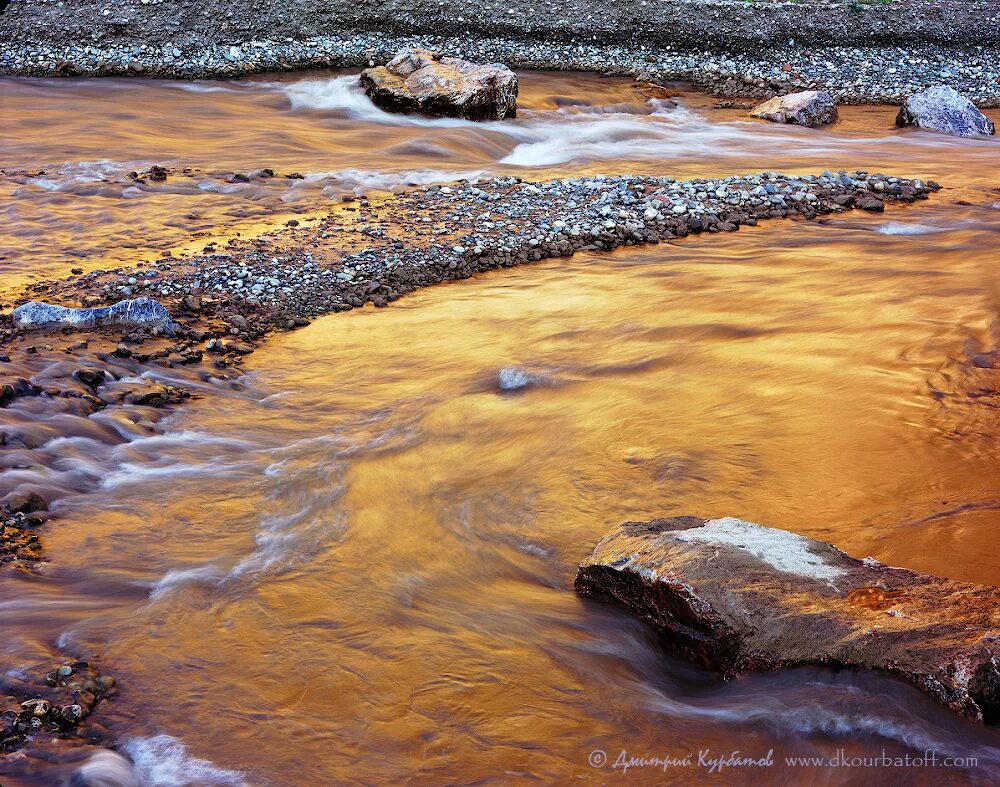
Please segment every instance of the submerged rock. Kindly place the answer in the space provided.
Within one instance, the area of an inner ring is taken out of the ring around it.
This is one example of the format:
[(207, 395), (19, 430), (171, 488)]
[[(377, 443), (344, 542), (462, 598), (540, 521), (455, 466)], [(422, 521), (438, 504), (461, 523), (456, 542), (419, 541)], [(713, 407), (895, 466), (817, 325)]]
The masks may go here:
[(72, 308), (36, 301), (29, 302), (15, 309), (11, 314), (16, 325), (26, 328), (61, 326), (81, 328), (109, 325), (140, 325), (153, 328), (159, 328), (168, 335), (173, 332), (174, 326), (167, 309), (157, 301), (147, 296), (134, 299), (122, 301), (106, 307), (92, 308)]
[(949, 86), (934, 86), (907, 98), (901, 107), (896, 119), (896, 126), (913, 126), (963, 137), (995, 134), (995, 125), (971, 101)]
[(781, 123), (813, 127), (834, 122), (839, 117), (833, 96), (825, 91), (804, 91), (775, 97), (759, 105), (752, 110), (751, 116)]
[(438, 116), (452, 116), (475, 120), (499, 120), (515, 116), (518, 85), (517, 76), (506, 66), (498, 64), (481, 65), (453, 57), (443, 57), (428, 50), (404, 48), (386, 65), (363, 70), (360, 78), (361, 84), (375, 104), (388, 111), (403, 112), (418, 112)]
[(728, 679), (756, 670), (773, 670), (807, 664), (880, 670), (897, 675), (965, 717), (1000, 724), (1000, 588), (968, 584), (903, 569), (887, 567), (871, 558), (857, 560), (824, 542), (732, 518), (708, 520), (688, 516), (625, 524), (601, 540), (590, 557), (580, 565), (575, 584), (578, 593), (620, 605), (665, 633), (675, 651)]
[(497, 383), (500, 390), (504, 392), (517, 391), (532, 387), (553, 386), (557, 384), (555, 380), (545, 375), (520, 367), (503, 367), (498, 370), (497, 377)]

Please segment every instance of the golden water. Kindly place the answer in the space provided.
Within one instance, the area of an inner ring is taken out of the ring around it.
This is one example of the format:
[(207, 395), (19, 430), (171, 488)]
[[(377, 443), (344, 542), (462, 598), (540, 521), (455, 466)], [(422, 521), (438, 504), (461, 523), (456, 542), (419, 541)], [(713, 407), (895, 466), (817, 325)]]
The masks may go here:
[[(879, 676), (809, 669), (724, 683), (666, 655), (653, 633), (615, 609), (580, 600), (571, 591), (575, 565), (618, 521), (667, 515), (738, 516), (832, 541), (853, 554), (974, 582), (1000, 582), (995, 378), (969, 358), (997, 345), (989, 327), (998, 318), (995, 144), (892, 129), (892, 108), (846, 108), (840, 124), (820, 132), (751, 123), (700, 95), (681, 94), (679, 110), (655, 106), (626, 82), (586, 76), (527, 75), (522, 83), (526, 109), (513, 125), (425, 124), (378, 116), (331, 74), (286, 79), (200, 87), (144, 82), (0, 81), (5, 123), (2, 168), (24, 170), (105, 159), (105, 173), (152, 163), (223, 170), (386, 173), (513, 173), (529, 178), (626, 171), (682, 176), (861, 168), (940, 180), (947, 188), (924, 203), (815, 222), (772, 222), (737, 233), (550, 261), (417, 292), (385, 309), (334, 315), (273, 341), (249, 359), (245, 389), (203, 397), (169, 419), (166, 435), (73, 454), (102, 485), (66, 502), (46, 541), (52, 565), (42, 580), (0, 574), (0, 667), (13, 669), (54, 652), (102, 656), (124, 692), (101, 713), (152, 784), (256, 784), (566, 782), (694, 783), (709, 776), (699, 768), (616, 770), (587, 763), (593, 750), (643, 757), (775, 752), (775, 767), (723, 773), (731, 783), (986, 782), (1000, 770), (999, 735), (957, 719), (907, 686)], [(222, 195), (184, 184), (123, 195), (121, 184), (4, 182), (0, 272), (12, 282), (185, 246), (194, 232), (246, 232), (373, 182), (353, 173), (298, 183), (271, 181)], [(942, 756), (979, 757), (979, 768), (905, 772), (786, 767), (784, 756), (833, 756), (838, 748), (859, 756), (937, 750)], [(501, 393), (496, 375), (505, 366), (527, 370), (544, 384)], [(289, 89), (311, 96), (309, 106), (290, 104)]]

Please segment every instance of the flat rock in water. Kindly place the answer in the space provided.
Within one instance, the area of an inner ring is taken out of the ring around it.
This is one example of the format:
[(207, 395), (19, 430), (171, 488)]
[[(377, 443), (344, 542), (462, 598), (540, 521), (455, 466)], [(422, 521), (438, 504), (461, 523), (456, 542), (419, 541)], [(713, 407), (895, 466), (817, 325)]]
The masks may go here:
[(962, 137), (995, 134), (995, 125), (971, 101), (949, 86), (935, 86), (913, 95), (906, 99), (897, 116), (896, 125), (901, 127), (912, 126)]
[(473, 120), (499, 120), (515, 116), (518, 82), (516, 75), (506, 66), (498, 64), (481, 65), (457, 58), (440, 56), (426, 49), (403, 49), (387, 65), (366, 69), (359, 78), (366, 92), (376, 105), (385, 110), (399, 112), (418, 112), (431, 115), (460, 117)]
[(805, 91), (772, 98), (756, 107), (751, 112), (752, 117), (766, 119), (774, 122), (814, 127), (834, 122), (838, 116), (836, 105), (832, 95), (825, 91)]
[(772, 670), (809, 664), (880, 670), (901, 677), (963, 716), (993, 724), (1000, 723), (1000, 588), (963, 583), (881, 564), (870, 557), (860, 561), (824, 542), (732, 518), (709, 520), (692, 517), (676, 517), (643, 523), (627, 522), (601, 540), (590, 557), (579, 566), (575, 586), (580, 594), (620, 605), (666, 634), (668, 642), (680, 654), (728, 678), (759, 670)]
[(29, 328), (60, 326), (83, 328), (110, 325), (138, 325), (151, 328), (159, 328), (168, 334), (172, 333), (174, 326), (167, 309), (155, 299), (144, 297), (122, 301), (110, 306), (95, 308), (72, 308), (36, 301), (29, 302), (15, 309), (11, 314), (17, 326)]

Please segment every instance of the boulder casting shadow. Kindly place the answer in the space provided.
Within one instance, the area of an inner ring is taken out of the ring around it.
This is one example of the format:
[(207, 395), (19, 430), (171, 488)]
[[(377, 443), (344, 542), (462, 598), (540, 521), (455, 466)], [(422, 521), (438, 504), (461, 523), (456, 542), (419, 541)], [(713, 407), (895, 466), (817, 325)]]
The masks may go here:
[(375, 104), (386, 111), (401, 112), (416, 112), (436, 116), (458, 117), (473, 120), (500, 120), (515, 116), (518, 82), (516, 75), (507, 67), (499, 64), (482, 65), (420, 49), (403, 49), (387, 65), (365, 69), (360, 76), (361, 85)]
[(901, 677), (962, 716), (992, 724), (1000, 724), (1000, 588), (970, 584), (884, 565), (871, 558), (857, 560), (824, 542), (732, 518), (712, 520), (683, 516), (642, 523), (626, 522), (599, 542), (591, 556), (580, 565), (574, 585), (579, 594), (619, 605), (659, 629), (675, 652), (729, 679), (751, 672), (810, 665), (879, 670)]

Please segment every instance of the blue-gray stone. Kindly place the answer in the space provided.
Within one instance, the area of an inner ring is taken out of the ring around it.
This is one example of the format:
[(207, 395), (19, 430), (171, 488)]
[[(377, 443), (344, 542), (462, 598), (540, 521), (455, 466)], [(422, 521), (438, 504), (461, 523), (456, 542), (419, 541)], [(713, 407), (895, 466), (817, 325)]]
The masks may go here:
[(166, 308), (156, 300), (148, 297), (141, 297), (135, 299), (121, 301), (111, 306), (95, 308), (71, 308), (35, 301), (24, 304), (13, 311), (12, 316), (16, 324), (21, 327), (37, 327), (60, 326), (83, 328), (105, 325), (135, 325), (152, 328), (161, 328), (165, 334), (173, 334), (174, 324)]
[(907, 98), (900, 109), (896, 121), (897, 126), (914, 126), (962, 137), (995, 134), (995, 126), (971, 101), (949, 86), (934, 86)]

